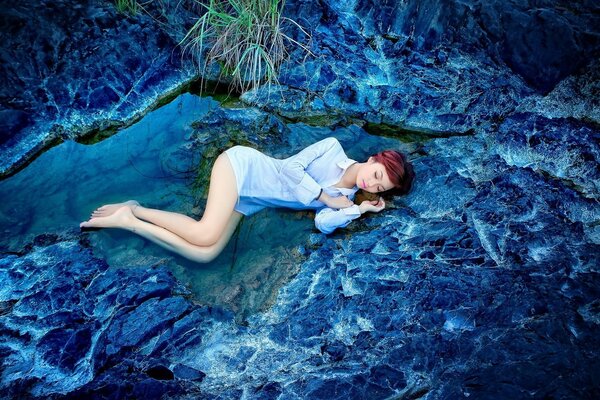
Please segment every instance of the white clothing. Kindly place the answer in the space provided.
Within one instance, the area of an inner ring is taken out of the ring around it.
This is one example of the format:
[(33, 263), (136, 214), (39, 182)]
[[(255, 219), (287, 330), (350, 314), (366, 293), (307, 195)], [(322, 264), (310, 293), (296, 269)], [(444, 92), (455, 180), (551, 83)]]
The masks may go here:
[(329, 137), (307, 147), (295, 155), (281, 160), (270, 157), (254, 149), (243, 146), (235, 146), (225, 151), (234, 169), (239, 198), (234, 210), (248, 216), (268, 207), (282, 207), (294, 209), (316, 209), (315, 224), (322, 233), (330, 233), (339, 227), (344, 227), (361, 215), (358, 205), (336, 210), (327, 207), (317, 199), (322, 191), (333, 197), (345, 195), (352, 199), (358, 190), (357, 185), (350, 189), (332, 186), (340, 180), (348, 167), (357, 162), (348, 158), (337, 139)]

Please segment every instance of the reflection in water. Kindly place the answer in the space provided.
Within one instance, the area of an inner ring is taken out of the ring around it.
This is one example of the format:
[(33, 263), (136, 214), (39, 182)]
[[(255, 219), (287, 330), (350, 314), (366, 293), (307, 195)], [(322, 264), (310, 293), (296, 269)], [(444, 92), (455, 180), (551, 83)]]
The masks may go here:
[[(191, 124), (219, 104), (211, 99), (184, 94), (169, 104), (149, 114), (136, 124), (99, 143), (88, 146), (70, 141), (48, 150), (22, 171), (10, 178), (0, 182), (0, 197), (2, 201), (0, 212), (0, 251), (16, 251), (38, 234), (79, 230), (78, 226), (94, 209), (103, 204), (135, 199), (145, 206), (183, 213), (199, 218), (203, 209), (192, 207), (198, 200), (190, 187), (198, 159), (190, 154), (189, 140), (193, 133)], [(265, 210), (243, 220), (236, 233), (221, 255), (210, 264), (197, 264), (169, 252), (129, 232), (110, 229), (88, 233), (95, 254), (115, 267), (146, 267), (158, 263), (167, 265), (194, 293), (199, 302), (227, 306), (243, 317), (265, 307), (273, 300), (279, 287), (297, 272), (303, 256), (298, 249), (307, 242), (308, 235), (314, 230), (311, 212), (293, 212), (281, 210)], [(368, 135), (357, 127), (343, 128), (335, 131), (298, 124), (291, 125), (286, 147), (261, 149), (266, 153), (281, 158), (293, 154), (309, 144), (331, 135), (339, 138), (350, 157), (362, 161), (370, 154), (386, 147), (397, 146), (397, 141)]]

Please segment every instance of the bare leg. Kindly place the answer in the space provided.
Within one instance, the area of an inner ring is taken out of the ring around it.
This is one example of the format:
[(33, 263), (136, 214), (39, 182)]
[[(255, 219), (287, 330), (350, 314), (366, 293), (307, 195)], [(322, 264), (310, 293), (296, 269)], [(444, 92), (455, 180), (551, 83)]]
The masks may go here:
[[(169, 221), (169, 225), (182, 225), (199, 222), (194, 219), (183, 214), (162, 210), (143, 207), (136, 200), (129, 200), (122, 203), (110, 204), (100, 207), (93, 212), (91, 218), (107, 217), (111, 215), (121, 207), (128, 206), (136, 217), (161, 226), (160, 223), (165, 221)], [(161, 215), (161, 218), (151, 218), (157, 215)]]
[[(199, 222), (182, 214), (130, 205), (126, 207), (135, 210), (135, 216), (139, 218), (164, 228), (194, 245), (201, 246), (209, 246), (216, 244), (226, 229), (229, 218), (232, 214), (238, 197), (235, 175), (227, 155), (223, 153), (215, 161), (211, 174), (207, 204), (203, 217)], [(110, 214), (105, 217), (98, 217), (92, 214), (93, 218), (79, 225), (83, 227), (106, 227), (103, 218), (108, 218)]]
[(190, 243), (179, 236), (161, 227), (148, 222), (143, 221), (135, 217), (128, 206), (124, 206), (106, 217), (99, 217), (95, 218), (90, 221), (91, 226), (118, 228), (125, 229), (138, 234), (143, 237), (165, 248), (193, 261), (205, 263), (211, 261), (219, 255), (230, 239), (238, 223), (242, 216), (239, 212), (233, 211), (228, 220), (221, 236), (216, 243), (210, 246), (197, 246)]

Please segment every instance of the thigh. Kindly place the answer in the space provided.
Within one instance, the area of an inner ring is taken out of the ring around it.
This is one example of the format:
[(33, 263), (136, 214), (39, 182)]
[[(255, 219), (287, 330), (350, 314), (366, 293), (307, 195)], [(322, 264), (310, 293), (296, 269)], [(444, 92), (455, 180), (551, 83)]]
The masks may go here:
[(208, 261), (206, 262), (211, 261), (219, 255), (227, 244), (231, 238), (237, 227), (239, 222), (243, 216), (242, 214), (236, 211), (233, 211), (221, 236), (215, 244), (206, 248), (199, 247), (198, 250), (206, 253), (204, 255)]
[(208, 197), (205, 211), (203, 216), (201, 222), (219, 234), (223, 233), (234, 210), (235, 205), (238, 199), (237, 187), (235, 173), (227, 155), (224, 153), (218, 156), (213, 166), (210, 179)]

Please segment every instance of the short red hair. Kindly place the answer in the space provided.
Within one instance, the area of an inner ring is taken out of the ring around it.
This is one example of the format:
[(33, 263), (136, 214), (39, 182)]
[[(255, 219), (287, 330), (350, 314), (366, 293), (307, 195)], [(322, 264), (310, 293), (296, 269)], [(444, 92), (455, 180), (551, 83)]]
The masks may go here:
[(411, 190), (415, 175), (413, 167), (404, 154), (394, 150), (386, 150), (372, 156), (375, 161), (382, 164), (385, 168), (390, 180), (394, 186), (394, 188), (386, 191), (386, 194), (401, 195), (407, 194)]

